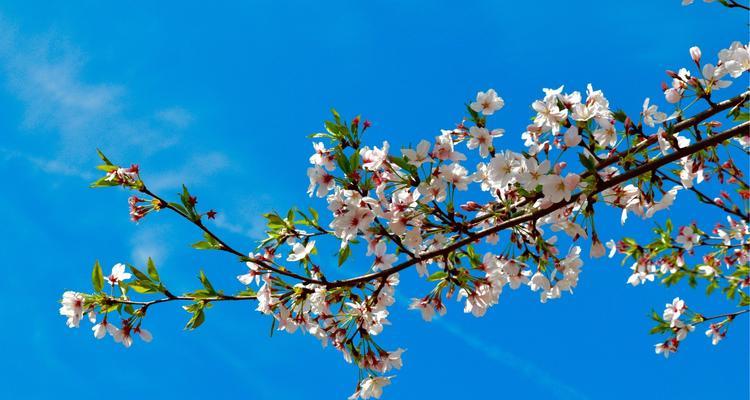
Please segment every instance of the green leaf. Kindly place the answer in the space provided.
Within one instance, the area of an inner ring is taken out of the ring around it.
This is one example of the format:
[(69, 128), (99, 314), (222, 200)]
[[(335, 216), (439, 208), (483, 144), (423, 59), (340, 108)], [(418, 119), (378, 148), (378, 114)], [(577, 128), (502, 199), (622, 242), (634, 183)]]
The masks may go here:
[(201, 250), (212, 250), (221, 249), (221, 244), (215, 239), (210, 235), (204, 232), (204, 238), (205, 240), (194, 243), (191, 246), (196, 249)]
[(149, 257), (147, 261), (147, 270), (148, 274), (155, 282), (159, 282), (160, 280), (157, 270), (153, 261), (151, 257)]
[(582, 165), (588, 170), (595, 171), (596, 166), (595, 162), (592, 158), (588, 157), (582, 153), (579, 153), (578, 155)]
[(621, 123), (624, 123), (627, 118), (627, 114), (622, 110), (617, 110), (613, 112), (613, 116), (615, 120)]
[(351, 254), (351, 250), (349, 245), (347, 244), (344, 248), (340, 249), (339, 253), (338, 254), (338, 266), (341, 267)]
[(110, 181), (106, 180), (106, 177), (102, 177), (97, 180), (91, 183), (90, 187), (94, 188), (103, 187), (108, 187), (119, 186), (120, 184), (114, 181)]
[(104, 279), (102, 271), (100, 264), (97, 259), (94, 265), (92, 273), (92, 279), (93, 287), (95, 292), (102, 292), (104, 284)]
[(139, 281), (151, 282), (150, 278), (145, 274), (141, 271), (131, 265), (132, 266), (129, 266), (131, 271), (133, 274), (137, 279)]
[(434, 281), (443, 280), (444, 278), (448, 276), (448, 274), (444, 271), (440, 270), (442, 271), (438, 271), (430, 275), (427, 279), (429, 281)]
[(309, 206), (309, 210), (313, 218), (313, 220), (316, 224), (317, 223), (319, 219), (319, 215), (317, 211), (314, 208), (310, 207)]
[(103, 153), (100, 149), (98, 149), (96, 150), (98, 155), (106, 165), (113, 165), (110, 161)]
[(216, 293), (212, 285), (202, 270), (199, 273), (199, 278), (204, 287), (209, 293), (214, 294)]
[(741, 307), (749, 306), (750, 304), (750, 295), (747, 294), (741, 291), (739, 292), (741, 299), (739, 305)]
[(184, 328), (188, 330), (193, 330), (199, 327), (205, 321), (205, 317), (204, 312), (202, 307), (197, 308), (193, 315)]
[(138, 282), (133, 282), (128, 284), (127, 287), (133, 290), (138, 293), (144, 294), (151, 293), (155, 293), (159, 290), (149, 281), (140, 281)]

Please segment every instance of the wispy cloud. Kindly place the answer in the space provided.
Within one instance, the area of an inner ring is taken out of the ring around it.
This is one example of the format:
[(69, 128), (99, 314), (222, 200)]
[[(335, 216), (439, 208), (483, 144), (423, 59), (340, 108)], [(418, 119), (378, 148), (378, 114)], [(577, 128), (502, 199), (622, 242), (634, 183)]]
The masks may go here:
[(4, 148), (0, 148), (0, 157), (3, 161), (20, 160), (28, 163), (43, 172), (47, 173), (80, 178), (83, 180), (90, 181), (94, 179), (95, 175), (90, 171), (83, 170), (70, 164), (54, 159), (50, 159), (32, 155), (24, 152)]
[[(132, 152), (144, 157), (177, 144), (179, 137), (177, 132), (188, 127), (194, 118), (188, 111), (180, 107), (171, 107), (143, 114), (134, 111), (129, 107), (133, 97), (123, 85), (106, 81), (86, 79), (86, 69), (87, 59), (82, 51), (74, 46), (62, 35), (51, 33), (34, 36), (24, 36), (19, 29), (9, 23), (0, 14), (0, 71), (5, 78), (3, 84), (11, 95), (20, 101), (24, 110), (20, 128), (28, 134), (38, 136), (45, 145), (34, 148), (34, 157), (52, 159), (61, 165), (80, 165), (90, 161), (95, 147), (107, 148), (120, 153)], [(64, 169), (51, 171), (67, 174)]]
[(514, 354), (493, 343), (488, 342), (473, 334), (464, 330), (457, 325), (447, 321), (443, 318), (439, 318), (433, 321), (435, 323), (475, 350), (482, 353), (487, 357), (525, 376), (531, 381), (545, 388), (555, 398), (563, 400), (585, 400), (589, 398), (574, 388), (554, 377), (545, 370), (537, 365)]
[(137, 265), (145, 265), (150, 256), (154, 261), (160, 265), (166, 264), (170, 251), (167, 245), (169, 234), (169, 228), (164, 225), (150, 225), (142, 224), (131, 239), (131, 262)]
[(184, 129), (188, 127), (192, 123), (193, 119), (192, 114), (183, 108), (175, 106), (161, 110), (156, 113), (156, 118), (162, 121), (170, 124), (177, 128)]
[(148, 177), (148, 184), (151, 189), (158, 190), (172, 189), (179, 188), (182, 183), (198, 184), (202, 183), (219, 172), (226, 169), (230, 164), (228, 157), (222, 153), (214, 151), (210, 151), (192, 155), (180, 166), (174, 169), (160, 172), (156, 175), (152, 177)]

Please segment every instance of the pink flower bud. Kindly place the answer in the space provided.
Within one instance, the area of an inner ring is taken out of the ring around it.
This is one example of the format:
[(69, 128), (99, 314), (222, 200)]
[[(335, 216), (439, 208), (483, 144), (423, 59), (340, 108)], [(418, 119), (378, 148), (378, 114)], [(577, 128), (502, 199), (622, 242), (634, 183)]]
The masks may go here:
[(567, 163), (563, 161), (564, 162), (560, 162), (555, 165), (554, 170), (555, 174), (559, 175), (563, 169), (567, 166)]
[(590, 253), (590, 257), (595, 258), (599, 258), (603, 256), (605, 254), (606, 250), (604, 246), (601, 241), (597, 239), (593, 240), (591, 246)]
[(460, 208), (468, 212), (480, 210), (482, 207), (481, 205), (473, 201), (470, 201), (460, 206)]
[(689, 49), (690, 55), (694, 62), (697, 64), (700, 62), (701, 56), (701, 51), (699, 47), (695, 46), (694, 46)]

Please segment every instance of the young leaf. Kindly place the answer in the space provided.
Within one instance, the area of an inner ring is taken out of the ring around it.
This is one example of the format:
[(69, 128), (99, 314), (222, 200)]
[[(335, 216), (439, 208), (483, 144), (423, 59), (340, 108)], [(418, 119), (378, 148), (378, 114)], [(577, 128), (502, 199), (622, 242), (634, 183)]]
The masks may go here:
[(104, 284), (104, 279), (102, 271), (100, 264), (97, 259), (94, 265), (92, 273), (92, 279), (93, 287), (95, 292), (102, 292)]
[(216, 292), (213, 287), (212, 285), (202, 270), (199, 273), (199, 278), (205, 289), (211, 294), (215, 294)]
[(339, 251), (338, 258), (338, 265), (339, 267), (343, 265), (343, 264), (348, 258), (351, 254), (351, 250), (349, 246), (350, 245), (347, 245)]
[(154, 281), (159, 282), (160, 280), (157, 270), (153, 261), (150, 256), (147, 261), (147, 270), (148, 274)]

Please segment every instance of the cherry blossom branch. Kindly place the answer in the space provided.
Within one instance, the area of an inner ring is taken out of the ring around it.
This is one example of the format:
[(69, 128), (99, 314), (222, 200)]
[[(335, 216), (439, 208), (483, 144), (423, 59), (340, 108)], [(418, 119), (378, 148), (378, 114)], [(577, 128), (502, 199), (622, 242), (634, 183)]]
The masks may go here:
[(750, 312), (750, 309), (744, 309), (739, 311), (731, 313), (722, 314), (714, 316), (706, 317), (700, 314), (700, 321), (692, 325), (697, 325), (701, 323), (713, 320), (720, 319), (728, 319), (732, 320), (738, 316), (746, 313)]
[(285, 269), (279, 269), (263, 261), (256, 258), (251, 258), (233, 248), (225, 242), (202, 223), (200, 219), (194, 219), (185, 214), (148, 189), (144, 184), (140, 191), (155, 199), (160, 202), (162, 208), (166, 208), (171, 210), (191, 222), (205, 233), (215, 240), (220, 245), (219, 250), (226, 251), (239, 257), (244, 261), (251, 262), (263, 268), (281, 275), (287, 276), (307, 283), (326, 284), (322, 281), (304, 276), (289, 271)]
[(257, 300), (257, 296), (254, 295), (240, 296), (220, 295), (211, 297), (204, 297), (183, 295), (181, 296), (169, 296), (149, 301), (137, 301), (108, 296), (102, 300), (102, 304), (113, 304), (136, 305), (143, 306), (144, 309), (152, 305), (157, 304), (175, 301), (197, 301), (208, 302), (231, 301), (236, 301)]
[(735, 0), (727, 0), (727, 2), (726, 7), (731, 8), (738, 8), (746, 10), (750, 10), (750, 7), (747, 6), (740, 3)]
[[(445, 255), (490, 235), (526, 222), (534, 221), (551, 213), (576, 202), (584, 193), (580, 192), (571, 196), (570, 201), (563, 201), (556, 203), (548, 208), (514, 217), (494, 226), (472, 234), (467, 237), (439, 250), (425, 253), (411, 259), (386, 270), (367, 274), (358, 277), (330, 282), (325, 285), (332, 287), (354, 286), (361, 283), (388, 276), (425, 261)], [(631, 179), (655, 170), (661, 167), (684, 157), (717, 145), (736, 136), (747, 133), (750, 122), (744, 122), (734, 127), (672, 153), (644, 164), (615, 177), (597, 186), (595, 190), (589, 195), (594, 195)]]
[[(731, 209), (722, 204), (717, 203), (705, 194), (693, 186), (687, 189), (696, 194), (704, 203), (712, 205), (719, 208), (724, 211), (728, 213), (732, 214), (744, 220), (750, 219), (750, 215), (743, 213), (740, 211)], [(662, 179), (681, 185), (681, 182), (678, 180), (673, 178), (662, 172), (656, 172)]]
[[(750, 91), (746, 91), (741, 94), (734, 97), (712, 105), (710, 108), (695, 115), (689, 118), (678, 122), (673, 125), (670, 131), (674, 134), (696, 126), (707, 119), (721, 112), (742, 104), (750, 98)], [(625, 152), (616, 154), (598, 163), (596, 167), (599, 170), (616, 163), (627, 157), (637, 154), (646, 149), (658, 141), (658, 132), (651, 135), (642, 142)]]
[[(712, 103), (710, 108), (698, 113), (687, 119), (675, 123), (671, 128), (671, 133), (678, 133), (687, 129), (693, 128), (702, 122), (721, 112), (741, 105), (750, 99), (750, 91), (746, 91), (736, 96), (718, 103)], [(646, 150), (657, 142), (659, 133), (654, 133), (635, 146), (623, 152), (616, 153), (605, 159), (600, 161), (596, 164), (595, 169), (599, 171), (605, 168)], [(541, 193), (521, 200), (512, 206), (509, 210), (512, 212), (541, 198)], [(472, 226), (495, 216), (491, 212), (487, 214), (477, 217), (467, 223)], [(583, 179), (591, 175), (591, 171), (587, 171), (580, 176)]]

